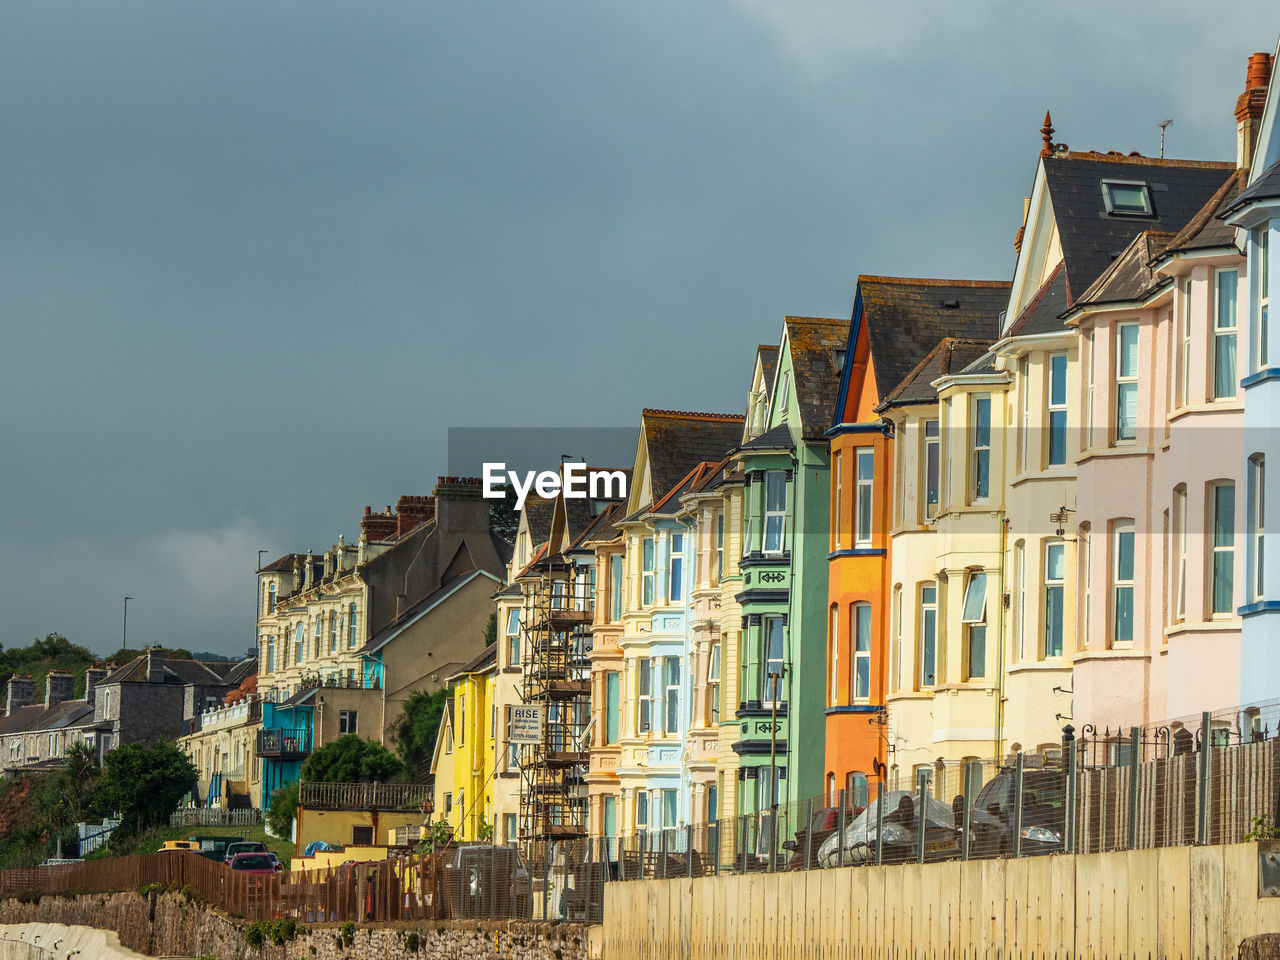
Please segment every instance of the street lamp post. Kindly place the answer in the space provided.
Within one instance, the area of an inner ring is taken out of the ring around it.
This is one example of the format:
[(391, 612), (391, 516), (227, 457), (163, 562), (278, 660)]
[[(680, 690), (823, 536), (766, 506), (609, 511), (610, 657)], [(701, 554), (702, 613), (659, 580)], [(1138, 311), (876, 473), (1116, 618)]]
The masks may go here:
[(134, 598), (126, 595), (123, 599), (123, 614), (122, 637), (122, 648), (127, 649), (127, 603)]

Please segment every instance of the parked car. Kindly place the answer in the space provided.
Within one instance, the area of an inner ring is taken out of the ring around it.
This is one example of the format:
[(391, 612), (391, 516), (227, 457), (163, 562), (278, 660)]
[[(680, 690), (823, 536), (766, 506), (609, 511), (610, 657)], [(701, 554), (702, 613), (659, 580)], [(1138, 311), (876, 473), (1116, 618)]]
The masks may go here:
[(224, 862), (229, 866), (234, 857), (240, 854), (249, 853), (259, 853), (264, 854), (268, 853), (267, 849), (264, 843), (260, 841), (240, 841), (227, 845), (224, 855)]
[(227, 847), (231, 844), (244, 841), (242, 837), (236, 836), (208, 835), (194, 835), (187, 838), (205, 857), (220, 862), (225, 862), (226, 858), (225, 852)]
[[(1040, 855), (1062, 851), (1065, 803), (1065, 773), (1060, 769), (1024, 770), (1022, 801), (1021, 849), (1022, 855)], [(976, 797), (970, 817), (971, 854), (980, 857), (1008, 856), (1012, 854), (1015, 822), (1013, 770), (1004, 768), (980, 789)], [(958, 796), (953, 808), (960, 811), (963, 798)]]
[(450, 916), (454, 918), (473, 917), (532, 917), (532, 879), (530, 871), (518, 852), (512, 848), (485, 844), (460, 844), (446, 849), (444, 867), (446, 895)]
[(248, 853), (240, 853), (233, 856), (228, 864), (232, 870), (257, 874), (273, 874), (283, 869), (280, 863), (274, 860), (269, 854), (261, 852), (252, 852)]
[[(837, 806), (815, 810), (809, 823), (801, 826), (793, 840), (788, 840), (783, 843), (783, 849), (791, 852), (791, 856), (783, 869), (788, 870), (812, 869), (818, 867), (818, 854), (824, 842), (839, 829), (841, 823), (840, 810)], [(865, 807), (861, 806), (845, 806), (843, 823), (848, 826), (861, 814)], [(809, 849), (808, 864), (804, 863), (806, 849)]]
[(877, 842), (877, 809), (884, 804), (882, 847), (882, 862), (905, 862), (917, 857), (917, 838), (922, 828), (924, 837), (924, 859), (929, 862), (957, 857), (960, 852), (960, 832), (956, 827), (952, 808), (931, 797), (925, 797), (925, 809), (922, 816), (919, 797), (907, 791), (889, 791), (882, 798), (872, 801), (842, 833), (834, 832), (823, 843), (818, 854), (818, 865), (823, 868), (874, 862)]
[(172, 840), (163, 842), (159, 852), (192, 851), (199, 852), (199, 845), (189, 840)]

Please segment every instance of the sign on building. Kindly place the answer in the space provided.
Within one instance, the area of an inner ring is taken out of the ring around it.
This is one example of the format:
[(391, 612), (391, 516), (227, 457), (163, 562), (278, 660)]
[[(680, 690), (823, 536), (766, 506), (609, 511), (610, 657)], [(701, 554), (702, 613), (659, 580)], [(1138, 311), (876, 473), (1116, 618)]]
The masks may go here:
[(543, 742), (543, 710), (541, 706), (518, 705), (509, 707), (509, 729), (508, 742), (519, 744), (535, 744)]

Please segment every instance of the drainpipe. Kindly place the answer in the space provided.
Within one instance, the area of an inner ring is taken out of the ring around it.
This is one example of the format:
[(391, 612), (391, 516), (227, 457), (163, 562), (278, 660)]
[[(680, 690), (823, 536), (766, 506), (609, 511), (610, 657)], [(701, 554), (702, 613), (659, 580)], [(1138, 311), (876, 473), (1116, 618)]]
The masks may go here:
[(1008, 522), (1008, 518), (1002, 512), (999, 516), (1000, 528), (1000, 553), (998, 578), (999, 584), (998, 658), (997, 671), (997, 698), (995, 710), (995, 758), (998, 764), (1003, 753), (1004, 692), (1005, 688), (1005, 616), (1006, 612), (1005, 597), (1005, 574)]

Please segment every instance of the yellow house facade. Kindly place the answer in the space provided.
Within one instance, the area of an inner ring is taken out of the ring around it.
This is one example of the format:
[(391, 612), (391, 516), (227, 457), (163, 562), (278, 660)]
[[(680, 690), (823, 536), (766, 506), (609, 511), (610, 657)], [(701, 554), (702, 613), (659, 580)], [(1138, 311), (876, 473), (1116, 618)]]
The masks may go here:
[(456, 839), (472, 841), (493, 839), (495, 814), (494, 785), (498, 756), (498, 706), (495, 694), (497, 682), (497, 644), (489, 647), (455, 674), (446, 679), (451, 693), (440, 728), (432, 769), (434, 780), (434, 821), (448, 822)]

